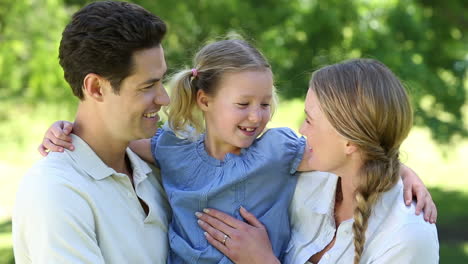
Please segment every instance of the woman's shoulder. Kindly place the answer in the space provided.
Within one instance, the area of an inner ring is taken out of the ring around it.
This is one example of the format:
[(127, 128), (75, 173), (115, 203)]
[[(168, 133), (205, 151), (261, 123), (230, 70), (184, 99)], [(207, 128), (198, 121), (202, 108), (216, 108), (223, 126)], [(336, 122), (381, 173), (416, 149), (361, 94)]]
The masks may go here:
[[(403, 195), (403, 185), (400, 180), (394, 187), (383, 195), (375, 205), (369, 224), (367, 234), (369, 240), (368, 251), (374, 257), (394, 255), (406, 255), (408, 259), (414, 257), (419, 254), (431, 254), (438, 251), (439, 244), (436, 226), (425, 221), (422, 214), (418, 215), (415, 214), (415, 202), (408, 206), (405, 205)], [(414, 262), (418, 264), (423, 262)]]

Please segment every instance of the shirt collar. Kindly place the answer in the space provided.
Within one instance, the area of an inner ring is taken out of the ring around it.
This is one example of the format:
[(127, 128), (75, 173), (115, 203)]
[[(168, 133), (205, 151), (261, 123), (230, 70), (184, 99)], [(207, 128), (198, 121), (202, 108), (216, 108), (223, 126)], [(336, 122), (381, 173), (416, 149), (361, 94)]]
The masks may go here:
[[(105, 164), (97, 155), (85, 141), (75, 134), (71, 134), (72, 140), (75, 147), (75, 151), (70, 151), (66, 150), (72, 159), (76, 162), (79, 167), (85, 171), (89, 175), (96, 180), (101, 180), (118, 173), (115, 170)], [(129, 158), (134, 171), (134, 175), (139, 175), (139, 177), (146, 178), (146, 174), (151, 172), (151, 168), (143, 161), (132, 151), (127, 147), (126, 152)]]
[(330, 213), (334, 206), (336, 187), (338, 177), (334, 174), (326, 172), (313, 171), (311, 172), (303, 172), (299, 177), (296, 188), (295, 195), (299, 200), (302, 205), (298, 210), (305, 210), (324, 215)]

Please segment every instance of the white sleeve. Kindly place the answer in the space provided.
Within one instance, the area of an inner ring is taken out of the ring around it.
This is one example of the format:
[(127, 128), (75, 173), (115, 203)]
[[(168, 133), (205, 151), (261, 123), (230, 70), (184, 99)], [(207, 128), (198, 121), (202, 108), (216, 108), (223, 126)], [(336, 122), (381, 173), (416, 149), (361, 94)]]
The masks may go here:
[(391, 238), (386, 241), (385, 247), (380, 255), (375, 257), (370, 263), (377, 263), (381, 264), (390, 263), (399, 263), (403, 264), (407, 263), (416, 264), (422, 264), (439, 263), (439, 243), (435, 226), (427, 223), (422, 223), (413, 223), (405, 225), (394, 233), (391, 234)]
[(16, 263), (89, 263), (97, 264), (105, 263), (97, 241), (92, 207), (87, 198), (86, 194), (82, 192), (76, 186), (59, 176), (52, 173), (49, 177), (32, 173), (26, 176), (18, 191), (13, 220), (13, 244)]

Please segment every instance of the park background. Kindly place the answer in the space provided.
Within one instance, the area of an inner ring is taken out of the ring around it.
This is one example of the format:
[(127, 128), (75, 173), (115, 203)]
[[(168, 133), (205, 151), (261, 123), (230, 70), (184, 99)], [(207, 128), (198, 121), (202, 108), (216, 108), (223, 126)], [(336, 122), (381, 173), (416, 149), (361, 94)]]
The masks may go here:
[[(227, 35), (241, 35), (256, 45), (270, 61), (275, 75), (275, 82), (281, 97), (280, 106), (270, 126), (288, 126), (297, 130), (303, 119), (303, 102), (311, 72), (321, 66), (356, 57), (376, 58), (390, 67), (404, 82), (410, 94), (415, 115), (415, 127), (402, 147), (402, 161), (415, 170), (425, 182), (438, 206), (439, 215), (437, 224), (440, 242), (440, 263), (468, 263), (468, 171), (468, 79), (468, 0), (358, 0), (352, 1), (338, 0), (143, 0), (135, 2), (163, 18), (168, 24), (169, 32), (163, 43), (170, 72), (183, 67), (190, 67), (193, 54), (205, 42)], [(50, 123), (59, 119), (72, 120), (77, 102), (65, 80), (57, 58), (61, 32), (73, 13), (89, 1), (76, 0), (0, 0), (0, 263), (14, 263), (11, 247), (11, 215), (18, 183), (29, 166), (40, 158), (36, 148)]]

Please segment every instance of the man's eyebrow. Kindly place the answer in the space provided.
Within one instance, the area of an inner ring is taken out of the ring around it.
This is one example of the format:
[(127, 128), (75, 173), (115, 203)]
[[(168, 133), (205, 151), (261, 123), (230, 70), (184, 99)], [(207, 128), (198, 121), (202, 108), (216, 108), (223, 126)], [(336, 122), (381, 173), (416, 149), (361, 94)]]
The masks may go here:
[(165, 77), (166, 73), (167, 72), (164, 72), (161, 78), (152, 78), (145, 81), (139, 84), (139, 86), (146, 85), (158, 82), (160, 81)]
[(157, 82), (158, 82), (162, 79), (160, 78), (151, 78), (153, 79), (149, 79), (139, 84), (139, 86), (144, 85), (151, 84)]

